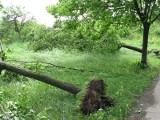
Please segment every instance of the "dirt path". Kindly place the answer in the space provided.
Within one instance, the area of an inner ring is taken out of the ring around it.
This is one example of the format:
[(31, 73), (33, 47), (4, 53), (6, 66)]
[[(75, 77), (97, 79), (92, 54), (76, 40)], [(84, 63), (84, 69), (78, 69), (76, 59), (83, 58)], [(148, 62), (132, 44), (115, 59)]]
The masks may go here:
[(137, 105), (133, 108), (133, 113), (127, 118), (125, 119), (128, 120), (160, 120), (160, 76), (156, 78), (152, 81), (152, 85), (149, 89), (145, 90), (142, 96), (138, 101)]

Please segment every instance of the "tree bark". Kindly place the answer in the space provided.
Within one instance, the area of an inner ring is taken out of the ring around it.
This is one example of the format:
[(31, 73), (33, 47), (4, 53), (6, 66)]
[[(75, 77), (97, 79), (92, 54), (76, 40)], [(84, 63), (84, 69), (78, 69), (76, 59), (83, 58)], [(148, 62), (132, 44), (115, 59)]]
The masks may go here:
[(128, 45), (121, 45), (121, 47), (127, 48), (138, 52), (142, 53), (142, 49), (132, 46)]
[(3, 53), (2, 44), (2, 40), (0, 40), (0, 61), (3, 61)]
[(146, 22), (144, 23), (143, 24), (143, 39), (142, 52), (141, 62), (143, 65), (147, 65), (147, 54), (148, 42), (148, 38), (150, 26), (150, 23)]
[(73, 94), (76, 94), (80, 92), (81, 90), (81, 89), (69, 83), (56, 80), (50, 77), (40, 74), (33, 72), (29, 70), (21, 69), (23, 68), (16, 67), (12, 65), (7, 64), (4, 62), (0, 61), (0, 73), (2, 70), (6, 70), (17, 73), (18, 74), (31, 78), (35, 79), (42, 82), (46, 83), (59, 88), (63, 90), (67, 91)]

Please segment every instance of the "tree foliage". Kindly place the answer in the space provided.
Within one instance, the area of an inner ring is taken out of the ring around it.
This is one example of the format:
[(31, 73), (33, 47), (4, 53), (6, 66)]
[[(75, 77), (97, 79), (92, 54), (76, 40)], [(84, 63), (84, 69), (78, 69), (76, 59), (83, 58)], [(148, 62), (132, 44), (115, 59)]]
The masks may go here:
[(61, 0), (55, 5), (51, 5), (47, 7), (48, 12), (52, 14), (58, 20), (65, 21), (63, 22), (67, 23), (69, 22), (76, 23), (71, 25), (73, 25), (80, 21), (85, 21), (91, 25), (94, 25), (101, 22), (101, 27), (106, 28), (111, 24), (117, 24), (115, 25), (123, 24), (127, 25), (134, 22), (140, 21), (143, 23), (146, 21), (150, 23), (152, 23), (159, 17), (160, 13), (160, 5), (159, 7), (160, 2), (156, 0), (91, 0), (93, 1), (87, 0)]
[[(60, 31), (65, 31), (67, 37), (73, 42), (70, 43), (75, 43), (75, 44), (71, 46), (74, 46), (80, 50), (87, 50), (91, 51), (98, 48), (98, 51), (108, 50), (111, 51), (117, 49), (118, 38), (115, 33), (117, 31), (113, 31), (114, 27), (115, 26), (110, 26), (110, 21), (111, 23), (112, 19), (110, 12), (105, 12), (104, 7), (105, 9), (105, 6), (102, 2), (96, 1), (91, 2), (87, 1), (79, 1), (71, 0), (67, 1), (63, 0), (56, 5), (52, 5), (47, 7), (48, 12), (49, 12), (53, 15), (54, 15), (57, 20), (54, 26), (56, 28), (62, 30)], [(100, 6), (101, 6), (103, 13), (98, 11), (99, 7)], [(112, 47), (108, 47), (107, 49), (107, 46), (111, 46), (111, 44), (112, 44), (116, 45)], [(109, 35), (113, 33), (113, 36)], [(69, 41), (65, 39), (64, 39), (64, 41)], [(110, 28), (112, 29), (110, 31), (109, 27)], [(105, 36), (107, 37), (105, 39), (104, 35)], [(96, 14), (98, 13), (99, 15)]]

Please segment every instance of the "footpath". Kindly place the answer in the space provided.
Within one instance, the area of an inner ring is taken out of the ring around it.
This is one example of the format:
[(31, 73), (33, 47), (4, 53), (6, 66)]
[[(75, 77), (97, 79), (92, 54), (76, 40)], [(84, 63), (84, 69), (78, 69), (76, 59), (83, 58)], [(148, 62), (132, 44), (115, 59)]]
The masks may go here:
[(152, 85), (151, 88), (145, 91), (142, 97), (138, 102), (137, 106), (135, 107), (133, 111), (134, 111), (132, 115), (129, 117), (125, 119), (128, 120), (160, 120), (160, 76), (156, 78), (152, 81)]

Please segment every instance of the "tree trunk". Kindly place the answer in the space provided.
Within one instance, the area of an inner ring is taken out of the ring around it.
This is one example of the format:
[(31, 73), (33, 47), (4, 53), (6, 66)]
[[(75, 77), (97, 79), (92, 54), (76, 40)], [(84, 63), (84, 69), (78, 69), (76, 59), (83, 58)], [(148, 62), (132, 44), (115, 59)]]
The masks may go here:
[(35, 79), (40, 81), (51, 85), (57, 87), (61, 89), (69, 92), (73, 94), (76, 94), (81, 91), (81, 89), (69, 83), (56, 80), (50, 77), (40, 74), (33, 72), (29, 70), (27, 70), (13, 66), (0, 61), (0, 73), (2, 70), (6, 70), (17, 73), (18, 74), (31, 78)]
[(0, 61), (3, 61), (3, 53), (2, 44), (2, 40), (0, 40)]
[(146, 22), (144, 23), (143, 24), (143, 39), (142, 52), (141, 62), (143, 65), (147, 65), (147, 53), (148, 41), (149, 31), (150, 27), (150, 23)]

